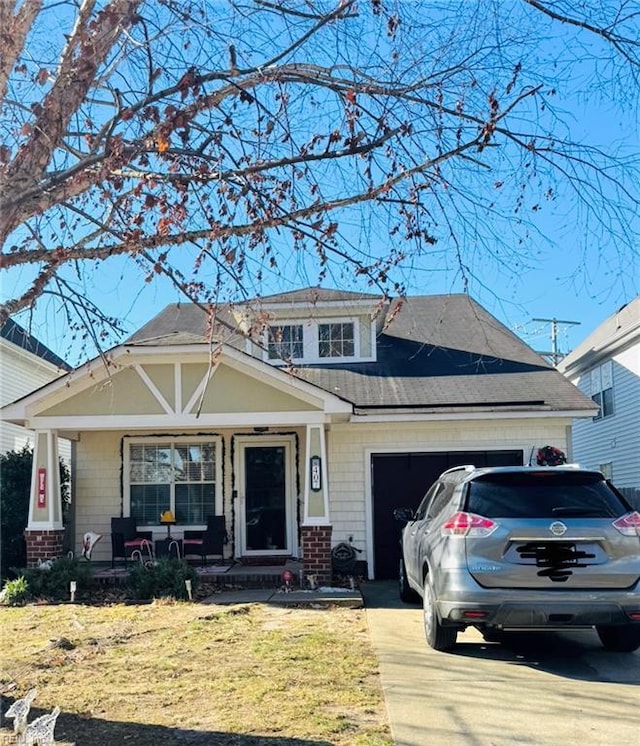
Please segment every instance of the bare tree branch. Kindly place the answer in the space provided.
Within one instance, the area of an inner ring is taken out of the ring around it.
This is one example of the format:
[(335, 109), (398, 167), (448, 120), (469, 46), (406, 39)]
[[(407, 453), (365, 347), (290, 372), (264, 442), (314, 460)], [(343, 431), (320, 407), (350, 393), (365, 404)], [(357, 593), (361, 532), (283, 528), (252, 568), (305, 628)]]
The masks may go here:
[(16, 63), (17, 58), (24, 47), (27, 34), (41, 9), (41, 0), (25, 0), (20, 7), (16, 15), (13, 13), (11, 0), (4, 0), (0, 5), (0, 106), (5, 99), (10, 74)]
[[(629, 63), (635, 67), (640, 67), (640, 38), (621, 35), (617, 30), (621, 17), (616, 18), (610, 27), (601, 27), (588, 22), (587, 20), (574, 17), (567, 14), (555, 11), (552, 7), (553, 3), (544, 3), (539, 0), (524, 0), (524, 2), (554, 20), (586, 30), (595, 35), (600, 37), (613, 46), (618, 53)], [(640, 18), (640, 9), (629, 17), (625, 17), (626, 22), (634, 17)]]
[[(97, 324), (86, 338), (99, 345), (106, 327), (118, 321), (83, 299), (89, 272), (99, 273), (115, 259), (129, 263), (140, 285), (161, 279), (206, 308), (217, 292), (241, 296), (270, 276), (288, 283), (291, 264), (321, 280), (340, 272), (366, 287), (402, 289), (405, 267), (418, 267), (436, 254), (456, 270), (463, 290), (473, 287), (475, 269), (471, 255), (485, 257), (499, 267), (501, 255), (526, 264), (526, 238), (540, 211), (553, 209), (557, 193), (569, 198), (561, 207), (601, 231), (598, 237), (576, 231), (583, 254), (614, 237), (626, 267), (637, 267), (638, 162), (633, 155), (574, 137), (566, 102), (578, 93), (586, 100), (599, 93), (594, 55), (607, 56), (607, 73), (626, 83), (629, 101), (637, 100), (638, 40), (632, 29), (640, 13), (630, 0), (614, 0), (605, 7), (593, 0), (574, 7), (566, 0), (508, 0), (504, 3), (387, 3), (371, 0), (326, 2), (254, 0), (201, 3), (188, 0), (64, 0), (56, 4), (0, 2), (0, 267), (4, 275), (0, 319), (36, 306), (42, 296), (66, 307), (70, 324)], [(568, 34), (584, 46), (551, 44), (544, 36)]]

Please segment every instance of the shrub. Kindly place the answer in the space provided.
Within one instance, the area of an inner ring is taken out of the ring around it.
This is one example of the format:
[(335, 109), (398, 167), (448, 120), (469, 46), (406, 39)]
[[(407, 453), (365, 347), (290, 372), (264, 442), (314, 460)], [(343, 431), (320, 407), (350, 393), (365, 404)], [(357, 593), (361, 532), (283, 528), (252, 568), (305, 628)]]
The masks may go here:
[(30, 590), (26, 579), (22, 575), (13, 580), (7, 580), (0, 594), (0, 604), (11, 606), (18, 606), (23, 605), (30, 599)]
[[(0, 487), (0, 576), (5, 578), (10, 576), (10, 572), (16, 574), (14, 569), (26, 566), (26, 551), (23, 533), (27, 525), (30, 493), (33, 453), (30, 446), (26, 445), (20, 450), (0, 454), (0, 469), (2, 476)], [(66, 517), (69, 505), (69, 468), (60, 460), (60, 480), (63, 505), (63, 521)]]
[(157, 562), (149, 565), (137, 564), (130, 571), (128, 581), (128, 589), (133, 598), (140, 599), (148, 599), (164, 597), (170, 597), (183, 600), (188, 598), (185, 584), (185, 580), (191, 580), (194, 593), (199, 579), (195, 569), (184, 560), (162, 559)]
[(53, 600), (64, 600), (69, 598), (70, 588), (70, 582), (75, 580), (77, 587), (77, 594), (81, 595), (88, 590), (91, 584), (92, 574), (90, 564), (83, 559), (65, 557), (53, 561), (50, 569), (40, 568), (34, 568), (23, 571), (25, 575), (32, 597), (43, 597)]

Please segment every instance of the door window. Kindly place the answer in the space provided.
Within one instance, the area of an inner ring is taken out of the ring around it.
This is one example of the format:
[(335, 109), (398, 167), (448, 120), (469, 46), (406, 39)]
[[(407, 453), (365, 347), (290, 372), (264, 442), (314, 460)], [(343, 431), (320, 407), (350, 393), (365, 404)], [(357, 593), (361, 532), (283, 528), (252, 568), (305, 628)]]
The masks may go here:
[(286, 514), (286, 446), (252, 446), (244, 448), (245, 490), (245, 515), (246, 547), (247, 551), (270, 551), (287, 549)]

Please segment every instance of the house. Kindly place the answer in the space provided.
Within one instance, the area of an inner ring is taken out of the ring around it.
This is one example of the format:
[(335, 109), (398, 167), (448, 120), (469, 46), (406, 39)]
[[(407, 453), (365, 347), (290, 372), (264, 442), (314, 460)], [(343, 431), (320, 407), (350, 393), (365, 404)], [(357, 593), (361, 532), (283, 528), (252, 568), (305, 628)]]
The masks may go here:
[[(57, 378), (71, 369), (65, 362), (13, 320), (8, 319), (0, 329), (0, 406), (7, 404)], [(33, 432), (20, 426), (0, 420), (0, 452), (19, 451), (26, 445), (33, 442)], [(70, 452), (68, 446), (64, 454), (69, 460)]]
[(593, 418), (573, 421), (570, 451), (572, 459), (587, 467), (601, 470), (630, 500), (636, 507), (640, 507), (640, 295), (608, 318), (572, 352), (560, 362), (558, 368), (587, 396), (597, 404), (598, 410)]
[[(487, 465), (528, 463), (538, 445), (550, 444), (565, 449), (567, 428), (575, 418), (594, 416), (595, 404), (467, 295), (420, 296), (383, 301), (378, 295), (310, 288), (239, 304), (204, 309), (194, 305), (170, 305), (123, 344), (3, 409), (4, 418), (36, 430), (41, 481), (51, 478), (49, 448), (61, 434), (75, 441), (75, 499), (76, 543), (88, 530), (109, 534), (111, 517), (131, 516), (156, 538), (168, 534), (158, 516), (170, 509), (177, 519), (171, 533), (204, 528), (208, 514), (223, 515), (229, 538), (225, 557), (244, 562), (268, 562), (281, 557), (302, 557), (306, 571), (326, 580), (331, 571), (330, 548), (347, 541), (360, 550), (371, 578), (395, 577), (398, 557), (398, 529), (392, 517), (393, 507), (416, 505), (434, 478), (444, 469), (463, 462)], [(45, 530), (54, 538), (60, 530), (56, 505), (41, 494), (56, 495), (54, 482), (34, 484), (28, 533)], [(110, 560), (109, 542), (99, 543), (93, 559)]]

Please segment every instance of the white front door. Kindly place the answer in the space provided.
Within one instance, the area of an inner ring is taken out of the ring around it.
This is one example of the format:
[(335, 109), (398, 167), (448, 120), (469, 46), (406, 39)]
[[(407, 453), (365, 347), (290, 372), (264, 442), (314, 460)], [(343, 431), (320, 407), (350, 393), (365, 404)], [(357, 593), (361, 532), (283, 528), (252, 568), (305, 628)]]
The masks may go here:
[(288, 555), (293, 553), (294, 521), (295, 517), (291, 467), (292, 441), (288, 438), (260, 438), (243, 439), (239, 444), (239, 517), (239, 543), (242, 556)]

